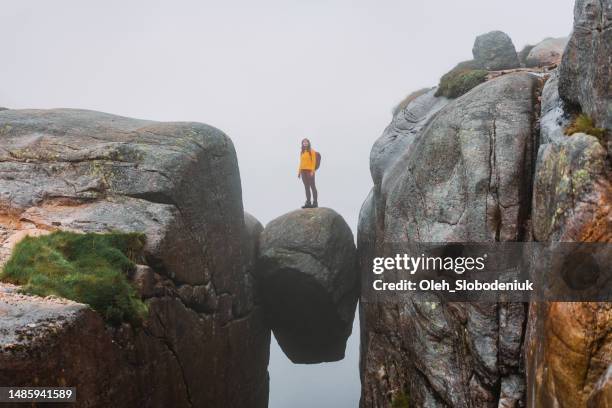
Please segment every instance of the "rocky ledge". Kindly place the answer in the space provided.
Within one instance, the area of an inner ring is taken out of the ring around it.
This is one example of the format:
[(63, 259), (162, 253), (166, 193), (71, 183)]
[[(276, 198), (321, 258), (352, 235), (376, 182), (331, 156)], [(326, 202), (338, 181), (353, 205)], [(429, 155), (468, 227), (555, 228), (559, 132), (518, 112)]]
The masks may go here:
[[(107, 406), (188, 407), (193, 406), (266, 407), (268, 398), (268, 363), (270, 334), (257, 303), (252, 275), (257, 237), (247, 231), (242, 205), (240, 178), (232, 141), (218, 129), (199, 123), (163, 123), (133, 119), (90, 111), (61, 109), (57, 110), (5, 110), (0, 112), (0, 242), (4, 258), (23, 236), (43, 234), (55, 230), (82, 232), (137, 232), (145, 234), (144, 263), (133, 277), (149, 310), (141, 328), (124, 324), (118, 327), (105, 326), (100, 317), (84, 306), (68, 303), (57, 306), (51, 301), (3, 294), (4, 315), (17, 316), (24, 307), (33, 312), (31, 325), (47, 327), (44, 316), (51, 309), (61, 325), (50, 322), (54, 336), (42, 336), (45, 346), (40, 348), (38, 329), (17, 344), (9, 333), (18, 329), (4, 325), (0, 357), (0, 379), (10, 378), (11, 385), (30, 385), (33, 377), (46, 386), (68, 384), (79, 388), (82, 406), (102, 407)], [(20, 353), (13, 353), (16, 343)]]

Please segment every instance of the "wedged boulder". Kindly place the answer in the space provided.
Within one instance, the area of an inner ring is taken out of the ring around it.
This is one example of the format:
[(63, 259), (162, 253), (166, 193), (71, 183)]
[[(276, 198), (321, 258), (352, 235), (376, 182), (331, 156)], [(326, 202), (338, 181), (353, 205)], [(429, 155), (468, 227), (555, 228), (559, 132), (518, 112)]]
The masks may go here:
[[(534, 127), (536, 122), (540, 79), (527, 73), (516, 73), (502, 76), (482, 84), (440, 109), (414, 138), (404, 155), (386, 170), (383, 180), (389, 180), (375, 188), (362, 207), (359, 221), (358, 250), (362, 273), (368, 273), (369, 256), (389, 256), (383, 252), (385, 243), (413, 241), (428, 242), (475, 242), (516, 241), (528, 238), (531, 192), (532, 164), (535, 156), (536, 138)], [(521, 406), (525, 400), (525, 386), (521, 357), (526, 311), (525, 305), (509, 303), (467, 304), (445, 304), (432, 294), (406, 295), (406, 302), (361, 302), (361, 341), (362, 407), (387, 407), (393, 402), (408, 395), (411, 407), (480, 407)]]
[(259, 260), (257, 270), (262, 299), (267, 320), (281, 348), (294, 363), (315, 363), (341, 360), (344, 356), (346, 342), (351, 332), (358, 295), (358, 278), (355, 248), (352, 232), (342, 217), (333, 210), (325, 208), (292, 211), (268, 223), (261, 235)]
[(489, 70), (501, 70), (521, 67), (515, 47), (510, 37), (505, 33), (501, 31), (493, 31), (480, 35), (476, 39), (472, 51), (475, 61), (483, 68)]
[(560, 73), (559, 92), (562, 98), (571, 105), (578, 106), (594, 119), (596, 126), (605, 128), (612, 129), (612, 74), (612, 0), (577, 0), (574, 9), (574, 28), (560, 65)]
[[(14, 385), (28, 385), (35, 373), (41, 385), (55, 383), (60, 371), (79, 389), (92, 389), (91, 406), (150, 406), (191, 406), (266, 407), (268, 397), (268, 377), (267, 370), (270, 336), (255, 298), (248, 269), (254, 255), (248, 249), (256, 244), (245, 226), (237, 161), (231, 140), (218, 129), (199, 123), (163, 123), (133, 119), (91, 111), (60, 109), (56, 110), (9, 110), (0, 112), (0, 245), (4, 257), (9, 256), (11, 248), (21, 237), (59, 229), (80, 232), (143, 232), (147, 239), (144, 254), (146, 264), (137, 269), (134, 280), (150, 312), (142, 327), (107, 327), (91, 312), (75, 319), (80, 331), (93, 333), (102, 346), (83, 362), (95, 368), (87, 375), (79, 375), (82, 368), (62, 358), (64, 351), (54, 348), (45, 349), (47, 369), (19, 370), (37, 351), (35, 342), (26, 342), (22, 347), (25, 358), (0, 352), (0, 378), (10, 377)], [(69, 343), (71, 355), (80, 356), (92, 351), (88, 337), (61, 330), (57, 336), (75, 336)], [(111, 363), (111, 369), (94, 369)]]
[(525, 60), (525, 65), (528, 67), (543, 67), (560, 64), (563, 53), (568, 41), (569, 37), (562, 37), (558, 38), (547, 38), (539, 43), (531, 49)]

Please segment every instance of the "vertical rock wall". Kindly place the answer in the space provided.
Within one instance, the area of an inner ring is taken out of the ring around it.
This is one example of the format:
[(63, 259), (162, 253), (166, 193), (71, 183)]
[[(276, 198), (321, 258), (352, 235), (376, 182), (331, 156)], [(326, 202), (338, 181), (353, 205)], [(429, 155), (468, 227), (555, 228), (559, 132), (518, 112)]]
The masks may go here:
[[(385, 242), (482, 242), (523, 240), (529, 235), (532, 165), (534, 160), (536, 140), (534, 130), (537, 118), (539, 79), (526, 73), (503, 76), (481, 85), (439, 110), (412, 139), (381, 179), (389, 182), (376, 186), (362, 207), (358, 240), (362, 273), (369, 273), (369, 256), (375, 252), (379, 255)], [(401, 395), (408, 396), (411, 405), (427, 407), (485, 407), (512, 406), (524, 400), (521, 348), (526, 315), (524, 304), (441, 304), (435, 296), (415, 295), (401, 303), (361, 302), (362, 407), (386, 407)]]
[[(264, 324), (260, 309), (255, 303), (251, 272), (256, 236), (245, 228), (237, 161), (231, 140), (217, 129), (198, 123), (161, 123), (131, 119), (96, 112), (63, 109), (46, 111), (8, 110), (0, 112), (0, 206), (4, 255), (10, 254), (10, 248), (21, 236), (58, 229), (87, 232), (124, 231), (146, 233), (145, 257), (148, 267), (140, 267), (139, 281), (148, 283), (141, 289), (149, 309), (149, 316), (141, 329), (124, 325), (118, 328), (105, 327), (87, 312), (85, 322), (76, 317), (75, 324), (100, 335), (100, 343), (113, 344), (100, 351), (92, 365), (91, 376), (73, 376), (78, 387), (92, 386), (91, 382), (105, 385), (96, 389), (104, 395), (91, 396), (92, 406), (140, 406), (266, 407), (268, 395), (268, 362), (270, 333)], [(0, 383), (19, 385), (30, 384), (34, 374), (42, 384), (53, 385), (61, 380), (52, 374), (63, 372), (69, 377), (74, 367), (48, 349), (46, 357), (47, 372), (19, 372), (14, 369), (42, 357), (34, 351), (43, 349), (24, 339), (18, 349), (3, 349), (0, 367)], [(71, 338), (71, 351), (76, 357), (91, 352), (85, 338)], [(98, 365), (112, 365), (111, 370), (98, 370)]]

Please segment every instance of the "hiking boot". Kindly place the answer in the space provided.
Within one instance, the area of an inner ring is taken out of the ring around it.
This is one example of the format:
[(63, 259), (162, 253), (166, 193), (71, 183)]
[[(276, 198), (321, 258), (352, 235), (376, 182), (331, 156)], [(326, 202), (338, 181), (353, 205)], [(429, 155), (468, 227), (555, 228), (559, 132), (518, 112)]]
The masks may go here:
[(306, 209), (307, 208), (312, 208), (312, 205), (310, 201), (306, 201), (304, 205), (300, 208)]
[(311, 209), (312, 208), (318, 208), (318, 203), (315, 201), (312, 205)]

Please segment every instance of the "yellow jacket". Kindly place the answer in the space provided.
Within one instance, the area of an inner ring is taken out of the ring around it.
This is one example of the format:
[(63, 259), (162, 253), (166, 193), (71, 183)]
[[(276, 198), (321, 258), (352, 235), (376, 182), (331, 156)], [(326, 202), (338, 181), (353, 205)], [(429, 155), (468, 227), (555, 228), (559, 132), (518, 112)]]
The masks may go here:
[(309, 153), (308, 149), (300, 154), (300, 162), (298, 171), (306, 170), (315, 171), (316, 163), (316, 151), (311, 148)]

